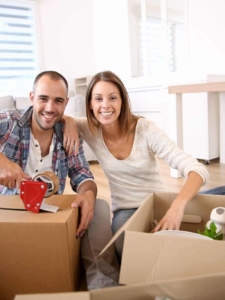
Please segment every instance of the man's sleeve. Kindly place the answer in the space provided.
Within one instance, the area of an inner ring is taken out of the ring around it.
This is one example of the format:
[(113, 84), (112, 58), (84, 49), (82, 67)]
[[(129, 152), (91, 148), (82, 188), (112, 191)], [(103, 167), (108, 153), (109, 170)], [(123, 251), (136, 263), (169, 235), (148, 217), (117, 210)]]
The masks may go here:
[(3, 145), (8, 139), (12, 129), (13, 125), (13, 119), (11, 118), (10, 113), (12, 111), (1, 111), (0, 114), (0, 144)]

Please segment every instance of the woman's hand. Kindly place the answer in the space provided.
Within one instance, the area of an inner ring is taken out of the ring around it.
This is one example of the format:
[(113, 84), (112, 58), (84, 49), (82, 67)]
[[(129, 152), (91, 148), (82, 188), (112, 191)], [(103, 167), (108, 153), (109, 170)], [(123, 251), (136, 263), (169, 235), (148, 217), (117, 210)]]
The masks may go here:
[(64, 128), (64, 132), (63, 145), (68, 155), (72, 155), (73, 154), (78, 156), (80, 143), (79, 140), (79, 135), (78, 131), (74, 118), (64, 115), (61, 121), (65, 123)]
[(157, 225), (151, 232), (155, 232), (161, 230), (179, 230), (183, 217), (186, 204), (194, 197), (201, 187), (203, 183), (203, 180), (201, 176), (197, 173), (193, 171), (191, 171), (188, 175), (187, 181), (186, 182), (182, 188), (180, 192), (174, 200), (171, 206), (168, 210), (165, 215), (160, 221)]
[(156, 226), (151, 232), (153, 233), (158, 231), (161, 230), (179, 230), (183, 217), (184, 213), (184, 210), (185, 206), (177, 205), (171, 205), (171, 206), (168, 210), (165, 215), (159, 222)]

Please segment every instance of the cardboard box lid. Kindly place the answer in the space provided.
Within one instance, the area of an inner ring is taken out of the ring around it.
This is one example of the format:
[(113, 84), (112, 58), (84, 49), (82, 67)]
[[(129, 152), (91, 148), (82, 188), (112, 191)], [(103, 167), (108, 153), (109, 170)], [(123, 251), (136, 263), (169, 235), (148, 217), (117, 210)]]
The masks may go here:
[(38, 214), (33, 213), (29, 211), (25, 210), (23, 203), (19, 196), (20, 195), (0, 195), (0, 222), (24, 222), (31, 223), (38, 222), (36, 223), (43, 222), (64, 222), (72, 212), (73, 208), (71, 208), (71, 204), (75, 199), (77, 195), (54, 195), (46, 199), (46, 203), (49, 204), (59, 206), (59, 210), (55, 213), (52, 213), (40, 211)]
[(34, 294), (22, 295), (18, 295), (13, 299), (16, 300), (77, 300), (75, 299), (82, 300), (90, 300), (90, 293), (88, 292), (75, 292), (77, 293), (72, 292), (74, 293), (63, 293), (45, 294)]
[(221, 300), (225, 300), (225, 288), (224, 283), (225, 277), (225, 273), (210, 275), (200, 276), (178, 280), (163, 281), (150, 284), (146, 283), (133, 285), (129, 286), (108, 288), (86, 292), (67, 293), (57, 294), (17, 295), (14, 300), (113, 300), (117, 299), (122, 300), (154, 300), (157, 296), (175, 300), (198, 300), (202, 299), (207, 300), (213, 300), (211, 299)]
[(224, 258), (225, 248), (225, 243), (222, 241), (206, 240), (176, 237), (155, 236), (154, 234), (150, 234), (135, 232), (130, 232), (125, 232), (124, 253), (122, 261), (122, 265), (120, 275), (120, 283), (127, 284), (150, 282), (150, 283), (163, 280), (184, 278), (184, 277), (225, 272), (225, 262)]
[(142, 222), (143, 219), (148, 219), (153, 218), (154, 214), (153, 212), (154, 200), (154, 194), (152, 193), (143, 203), (141, 206), (116, 233), (105, 247), (101, 252), (99, 256), (103, 254), (108, 247), (110, 247), (121, 234), (127, 230), (132, 231), (146, 232), (150, 232), (150, 224), (145, 222)]
[(113, 300), (117, 299), (122, 300), (155, 300), (155, 297), (160, 297), (173, 300), (210, 300), (214, 299), (219, 300), (225, 300), (225, 288), (224, 283), (225, 277), (225, 273), (208, 276), (201, 276), (176, 280), (160, 281), (152, 284), (146, 283), (114, 288), (99, 290), (95, 290), (90, 292), (91, 296), (91, 300)]

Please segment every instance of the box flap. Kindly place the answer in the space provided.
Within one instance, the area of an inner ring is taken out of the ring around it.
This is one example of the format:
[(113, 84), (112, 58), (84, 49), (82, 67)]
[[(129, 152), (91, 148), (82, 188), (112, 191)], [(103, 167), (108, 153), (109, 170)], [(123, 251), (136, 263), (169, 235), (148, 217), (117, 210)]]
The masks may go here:
[[(67, 195), (63, 194), (65, 195), (53, 195), (47, 198), (46, 199), (46, 203), (52, 205), (59, 206), (59, 208), (64, 210), (69, 209), (71, 209), (71, 205), (74, 200), (75, 202), (76, 196), (75, 194)], [(25, 210), (23, 203), (19, 195), (0, 195), (0, 209), (6, 209)]]
[(54, 195), (46, 199), (48, 204), (55, 205), (59, 206), (59, 210), (56, 213), (40, 211), (39, 213), (33, 213), (24, 209), (23, 203), (18, 195), (13, 195), (11, 196), (0, 196), (0, 219), (2, 223), (5, 222), (10, 223), (14, 222), (27, 223), (38, 223), (42, 222), (47, 223), (61, 223), (66, 221), (73, 210), (78, 210), (78, 208), (71, 208), (71, 204), (75, 199), (77, 195)]
[(156, 283), (150, 284), (146, 283), (129, 286), (110, 288), (99, 290), (91, 291), (91, 300), (113, 300), (117, 299), (132, 300), (152, 300), (156, 297), (171, 299), (176, 300), (197, 300), (202, 299), (207, 300), (218, 299), (225, 299), (225, 286), (224, 288), (225, 273), (220, 273), (220, 274), (200, 276), (176, 280), (160, 281)]
[(154, 292), (153, 294), (151, 291), (152, 290), (148, 288), (142, 289), (143, 285), (135, 285), (131, 286), (128, 286), (114, 287), (95, 290), (90, 291), (91, 299), (92, 300), (116, 300), (114, 299), (123, 300), (155, 300)]
[(10, 209), (21, 210), (25, 210), (24, 205), (19, 195), (0, 195), (0, 209)]
[(113, 237), (101, 252), (99, 256), (103, 254), (103, 252), (110, 247), (113, 243), (120, 235), (122, 233), (126, 230), (133, 230), (137, 228), (141, 231), (148, 232), (150, 231), (149, 223), (148, 225), (146, 222), (140, 222), (140, 219), (143, 220), (143, 218), (150, 218), (149, 214), (152, 214), (153, 210), (153, 209), (150, 208), (153, 207), (153, 192), (143, 203), (142, 205), (132, 216), (116, 233)]
[(132, 232), (126, 231), (125, 234), (124, 246), (121, 270), (120, 275), (120, 283), (125, 284), (145, 283), (147, 282), (151, 283), (168, 279), (178, 279), (191, 276), (197, 276), (205, 274), (211, 274), (224, 272), (225, 268), (225, 262), (224, 258), (225, 248), (225, 242), (221, 241), (207, 240), (170, 236), (158, 236), (153, 234), (149, 234), (137, 232)]
[(75, 292), (71, 293), (66, 293), (48, 294), (34, 294), (22, 295), (18, 295), (13, 299), (16, 300), (89, 300), (91, 299), (90, 296), (89, 292)]

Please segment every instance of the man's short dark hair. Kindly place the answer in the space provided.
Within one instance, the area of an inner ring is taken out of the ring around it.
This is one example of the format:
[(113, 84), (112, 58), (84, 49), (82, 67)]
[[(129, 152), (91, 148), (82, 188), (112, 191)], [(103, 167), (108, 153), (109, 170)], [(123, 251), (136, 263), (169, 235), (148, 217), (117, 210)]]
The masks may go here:
[(55, 71), (44, 71), (37, 75), (34, 81), (33, 88), (33, 92), (35, 92), (36, 86), (41, 77), (45, 76), (45, 75), (50, 77), (53, 80), (60, 80), (60, 79), (64, 81), (65, 85), (66, 85), (67, 91), (68, 93), (68, 83), (64, 76), (63, 76), (59, 73)]

